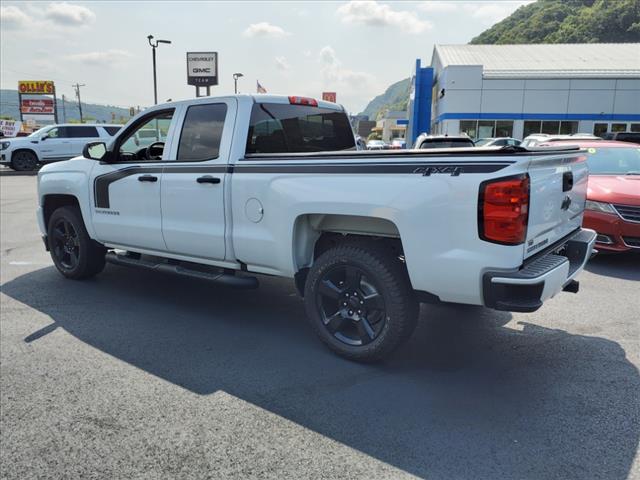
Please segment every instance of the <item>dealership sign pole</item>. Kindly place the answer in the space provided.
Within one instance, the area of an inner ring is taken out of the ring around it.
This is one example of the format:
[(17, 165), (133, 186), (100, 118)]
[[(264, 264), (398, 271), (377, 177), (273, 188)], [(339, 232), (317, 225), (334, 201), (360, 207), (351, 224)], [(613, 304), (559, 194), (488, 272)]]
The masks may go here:
[(218, 52), (187, 52), (187, 84), (196, 86), (196, 97), (200, 97), (200, 87), (206, 86), (206, 95), (210, 96), (210, 86), (218, 85)]

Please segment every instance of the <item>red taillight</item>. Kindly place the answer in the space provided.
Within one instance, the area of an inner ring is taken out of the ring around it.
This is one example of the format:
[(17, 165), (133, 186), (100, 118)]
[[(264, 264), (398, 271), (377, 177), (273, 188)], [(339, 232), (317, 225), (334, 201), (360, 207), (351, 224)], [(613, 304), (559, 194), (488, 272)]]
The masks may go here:
[(316, 107), (318, 106), (317, 100), (308, 97), (290, 96), (288, 96), (290, 104), (297, 105), (302, 105)]
[(492, 242), (513, 245), (521, 244), (525, 241), (527, 228), (529, 205), (529, 176), (519, 176), (483, 182), (480, 187), (479, 206), (479, 214), (478, 221), (480, 238)]

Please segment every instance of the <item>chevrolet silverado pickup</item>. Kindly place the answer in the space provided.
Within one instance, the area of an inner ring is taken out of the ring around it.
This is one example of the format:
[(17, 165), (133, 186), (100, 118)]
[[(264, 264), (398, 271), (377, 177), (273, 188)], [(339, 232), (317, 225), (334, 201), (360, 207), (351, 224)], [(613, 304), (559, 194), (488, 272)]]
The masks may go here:
[[(532, 150), (517, 147), (376, 151), (357, 151), (347, 114), (341, 106), (305, 97), (235, 95), (194, 99), (155, 106), (137, 115), (111, 141), (87, 143), (81, 157), (44, 166), (38, 174), (38, 224), (58, 272), (69, 279), (82, 279), (98, 274), (109, 263), (185, 275), (236, 288), (257, 288), (259, 274), (292, 278), (303, 299), (310, 325), (329, 348), (351, 360), (372, 361), (386, 357), (409, 337), (415, 327), (421, 302), (454, 302), (510, 311), (532, 312), (560, 291), (578, 291), (576, 278), (591, 255), (596, 233), (582, 228), (588, 173), (584, 152), (574, 147), (551, 147)], [(155, 130), (161, 140), (140, 148), (135, 138), (138, 131)]]

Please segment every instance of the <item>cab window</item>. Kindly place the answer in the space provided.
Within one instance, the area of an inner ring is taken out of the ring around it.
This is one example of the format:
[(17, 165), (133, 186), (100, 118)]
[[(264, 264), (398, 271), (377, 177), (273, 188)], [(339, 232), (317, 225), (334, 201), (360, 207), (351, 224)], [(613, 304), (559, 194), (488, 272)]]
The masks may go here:
[(118, 157), (118, 161), (158, 161), (162, 160), (164, 146), (169, 130), (174, 113), (174, 109), (160, 111), (144, 118), (125, 133), (122, 138), (118, 140), (118, 144), (116, 150)]
[(219, 155), (219, 151), (227, 108), (226, 104), (216, 104), (194, 105), (189, 107), (186, 114), (180, 137), (177, 156), (177, 161), (203, 161), (217, 158)]

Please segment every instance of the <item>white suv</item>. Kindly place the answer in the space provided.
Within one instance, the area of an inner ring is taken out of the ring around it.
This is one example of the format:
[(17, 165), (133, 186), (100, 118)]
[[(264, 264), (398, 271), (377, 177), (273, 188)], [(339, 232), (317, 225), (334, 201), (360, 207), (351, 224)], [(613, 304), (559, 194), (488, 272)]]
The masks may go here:
[(69, 159), (82, 154), (82, 150), (85, 144), (91, 141), (103, 141), (108, 143), (111, 139), (120, 129), (122, 125), (94, 124), (62, 124), (45, 126), (26, 137), (17, 137), (0, 142), (0, 164), (8, 165), (15, 170), (22, 171), (35, 170), (39, 164), (47, 163)]

